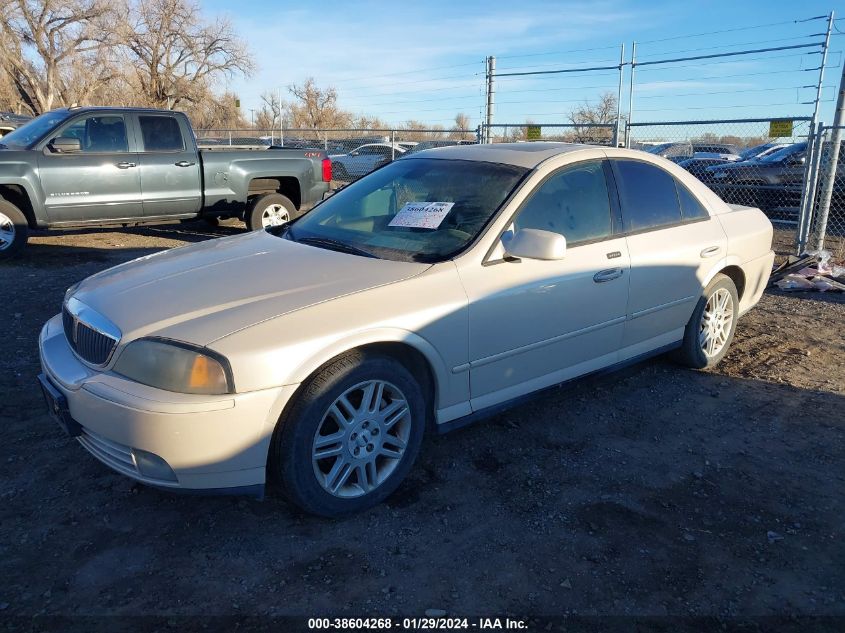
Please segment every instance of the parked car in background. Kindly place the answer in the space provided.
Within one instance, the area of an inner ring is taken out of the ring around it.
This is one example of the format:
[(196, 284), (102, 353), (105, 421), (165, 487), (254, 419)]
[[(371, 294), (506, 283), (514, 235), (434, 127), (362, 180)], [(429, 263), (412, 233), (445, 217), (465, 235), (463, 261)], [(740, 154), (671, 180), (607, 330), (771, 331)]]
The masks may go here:
[(0, 137), (2, 137), (30, 121), (32, 117), (25, 115), (20, 115), (13, 113), (0, 113)]
[(789, 145), (784, 143), (766, 143), (740, 151), (738, 155), (732, 154), (728, 156), (698, 153), (693, 157), (678, 161), (679, 165), (703, 182), (711, 184), (713, 171), (709, 168), (720, 166), (725, 164), (761, 158)]
[(187, 116), (177, 111), (128, 108), (77, 107), (47, 112), (0, 139), (0, 257), (13, 255), (26, 245), (29, 229), (152, 223), (175, 219), (242, 217), (251, 230), (281, 224), (301, 214), (323, 198), (331, 179), (331, 163), (324, 152), (317, 150), (279, 149), (261, 151), (217, 149), (199, 150)]
[(371, 143), (360, 146), (345, 154), (334, 154), (328, 155), (332, 162), (333, 177), (339, 180), (361, 177), (407, 152), (397, 143), (392, 145), (388, 143)]
[(807, 142), (802, 142), (789, 145), (759, 158), (707, 167), (707, 174), (704, 179), (726, 201), (755, 206), (770, 212), (780, 207), (797, 207), (800, 199), (805, 169)]
[(68, 289), (60, 313), (46, 323), (39, 338), (43, 390), (52, 416), (96, 458), (126, 476), (163, 489), (262, 494), (268, 478), (280, 485), (289, 499), (309, 512), (335, 517), (362, 510), (390, 496), (411, 469), (427, 430), (445, 432), (490, 414), (544, 388), (670, 350), (688, 367), (712, 367), (726, 355), (741, 315), (756, 305), (767, 283), (773, 260), (771, 222), (757, 209), (729, 205), (676, 164), (633, 150), (538, 142), (439, 148), (395, 161), (334, 194), (309, 213), (284, 226), (167, 251), (96, 274)]
[(729, 144), (719, 144), (682, 141), (684, 142), (671, 142), (644, 148), (644, 151), (666, 158), (675, 162), (697, 157), (704, 158), (713, 158), (727, 160), (739, 160), (739, 147)]

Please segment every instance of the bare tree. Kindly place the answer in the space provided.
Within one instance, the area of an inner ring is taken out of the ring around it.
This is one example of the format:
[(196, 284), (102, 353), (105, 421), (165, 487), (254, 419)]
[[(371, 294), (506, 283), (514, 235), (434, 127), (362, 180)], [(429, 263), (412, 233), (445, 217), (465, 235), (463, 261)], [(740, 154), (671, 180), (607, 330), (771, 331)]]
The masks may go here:
[[(83, 100), (99, 83), (109, 80), (113, 69), (106, 61), (106, 52), (112, 43), (111, 38), (114, 9), (107, 0), (0, 0), (0, 70), (6, 73), (24, 106), (35, 115), (56, 107)], [(84, 63), (84, 73), (77, 72)]]
[(255, 124), (258, 129), (267, 130), (277, 130), (279, 127), (285, 104), (280, 101), (280, 97), (277, 93), (268, 91), (261, 94), (262, 105), (257, 114)]
[(141, 95), (149, 106), (174, 108), (185, 103), (195, 103), (207, 95), (207, 88), (218, 78), (239, 73), (249, 75), (254, 69), (253, 60), (244, 42), (237, 36), (231, 23), (226, 18), (218, 18), (211, 22), (204, 21), (198, 6), (189, 0), (135, 0), (122, 22), (120, 33), (122, 45), (130, 52), (129, 60), (134, 68)]
[[(313, 78), (308, 78), (302, 85), (293, 84), (288, 87), (289, 92), (293, 95), (296, 101), (289, 106), (292, 127), (316, 130), (323, 128), (336, 128), (349, 127), (351, 123), (351, 115), (347, 112), (340, 110), (337, 105), (337, 92), (332, 86), (324, 89), (317, 86)], [(326, 133), (318, 133), (319, 138), (326, 140)]]
[(468, 115), (464, 113), (458, 113), (454, 119), (454, 125), (449, 136), (453, 139), (464, 140), (473, 138), (473, 134), (469, 132), (470, 128), (470, 119)]
[(598, 103), (594, 105), (587, 102), (571, 111), (569, 115), (570, 121), (577, 126), (568, 140), (583, 143), (606, 143), (613, 137), (613, 131), (611, 127), (587, 127), (587, 125), (614, 125), (616, 121), (617, 105), (617, 97), (611, 92), (605, 92), (600, 97)]

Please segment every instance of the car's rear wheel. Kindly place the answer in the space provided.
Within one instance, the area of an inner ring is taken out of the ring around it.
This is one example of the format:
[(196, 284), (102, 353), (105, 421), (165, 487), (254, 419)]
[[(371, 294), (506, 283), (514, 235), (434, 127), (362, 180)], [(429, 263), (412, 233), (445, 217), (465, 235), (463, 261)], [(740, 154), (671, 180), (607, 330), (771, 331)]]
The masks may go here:
[(704, 290), (686, 327), (683, 343), (677, 354), (678, 360), (689, 367), (698, 368), (712, 367), (719, 363), (726, 354), (734, 336), (737, 322), (739, 301), (736, 286), (731, 278), (721, 273), (716, 275)]
[(360, 511), (378, 504), (394, 491), (410, 470), (419, 451), (425, 428), (425, 396), (419, 383), (410, 371), (392, 357), (367, 354), (356, 351), (342, 356), (323, 368), (303, 386), (291, 408), (282, 418), (274, 436), (268, 467), (272, 477), (291, 501), (306, 511), (329, 517), (337, 517)]
[(28, 239), (28, 223), (24, 214), (18, 207), (3, 199), (0, 199), (0, 259), (9, 258), (20, 252), (26, 244)]
[(249, 206), (245, 214), (245, 221), (249, 230), (259, 230), (281, 225), (292, 220), (295, 216), (296, 208), (292, 201), (284, 195), (276, 193), (272, 193), (255, 198)]

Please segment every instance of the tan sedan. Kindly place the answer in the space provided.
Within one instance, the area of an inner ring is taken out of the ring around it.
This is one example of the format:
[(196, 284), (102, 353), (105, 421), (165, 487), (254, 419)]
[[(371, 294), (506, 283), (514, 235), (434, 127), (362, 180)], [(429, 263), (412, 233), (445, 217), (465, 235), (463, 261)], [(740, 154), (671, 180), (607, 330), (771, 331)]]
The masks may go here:
[(262, 494), (268, 477), (277, 481), (291, 501), (311, 512), (335, 517), (371, 506), (392, 493), (411, 468), (426, 431), (443, 432), (484, 416), (544, 388), (670, 350), (686, 365), (700, 368), (718, 363), (730, 345), (739, 316), (756, 304), (766, 285), (773, 260), (771, 224), (758, 209), (729, 206), (682, 169), (661, 158), (629, 150), (550, 143), (456, 146), (424, 151), (388, 165), (345, 188), (290, 225), (155, 254), (94, 275), (68, 290), (61, 312), (41, 332), (42, 387), (52, 413), (69, 434), (106, 465), (141, 482), (163, 488)]

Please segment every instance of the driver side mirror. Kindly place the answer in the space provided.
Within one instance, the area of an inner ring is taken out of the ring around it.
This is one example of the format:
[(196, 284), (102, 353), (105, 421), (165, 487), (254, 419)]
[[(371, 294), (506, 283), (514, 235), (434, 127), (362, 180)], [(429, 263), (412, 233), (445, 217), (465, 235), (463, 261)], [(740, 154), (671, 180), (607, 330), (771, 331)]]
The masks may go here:
[(69, 153), (80, 152), (82, 148), (80, 140), (78, 138), (70, 137), (57, 137), (50, 141), (47, 146), (52, 153)]
[(537, 229), (526, 228), (519, 230), (504, 244), (507, 257), (543, 260), (559, 260), (564, 258), (566, 253), (566, 240), (564, 236), (558, 233)]

